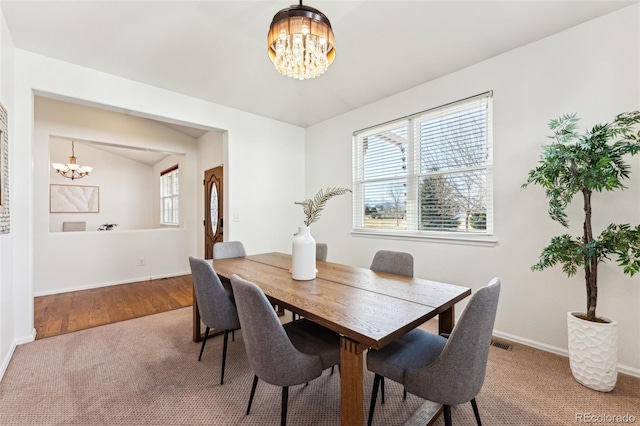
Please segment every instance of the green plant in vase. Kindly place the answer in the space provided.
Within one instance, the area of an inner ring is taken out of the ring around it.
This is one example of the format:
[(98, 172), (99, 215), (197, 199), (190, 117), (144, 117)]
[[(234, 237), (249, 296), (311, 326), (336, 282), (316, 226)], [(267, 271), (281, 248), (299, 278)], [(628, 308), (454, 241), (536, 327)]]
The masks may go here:
[[(583, 133), (578, 132), (578, 119), (574, 113), (550, 121), (549, 127), (553, 132), (551, 144), (544, 146), (538, 166), (529, 172), (523, 187), (533, 184), (544, 187), (548, 203), (548, 213), (551, 218), (565, 227), (570, 228), (566, 209), (576, 196), (582, 195), (582, 233), (578, 237), (567, 234), (552, 237), (550, 243), (542, 251), (536, 264), (531, 269), (537, 272), (560, 264), (564, 273), (571, 277), (582, 269), (586, 291), (586, 313), (572, 312), (568, 313), (569, 339), (569, 351), (572, 371), (579, 382), (597, 390), (610, 391), (615, 384), (617, 357), (617, 346), (610, 349), (612, 354), (608, 364), (596, 375), (607, 376), (608, 384), (604, 385), (596, 384), (601, 377), (578, 377), (579, 363), (585, 361), (584, 372), (599, 371), (585, 354), (572, 354), (573, 348), (589, 348), (594, 353), (604, 353), (598, 342), (610, 341), (615, 345), (615, 321), (596, 315), (598, 292), (598, 266), (614, 257), (624, 273), (631, 276), (640, 271), (640, 225), (635, 227), (629, 224), (610, 224), (598, 234), (592, 227), (592, 196), (594, 192), (612, 191), (624, 189), (623, 181), (629, 178), (630, 168), (625, 158), (640, 153), (640, 132), (636, 132), (636, 127), (640, 122), (640, 110), (617, 115), (611, 123), (597, 124)], [(612, 327), (612, 335), (596, 336), (596, 323), (609, 323)], [(591, 342), (577, 341), (578, 335), (594, 336)], [(585, 319), (586, 324), (577, 325), (573, 317)], [(587, 330), (577, 330), (572, 334), (573, 327), (583, 327)], [(599, 355), (594, 358), (607, 358)]]

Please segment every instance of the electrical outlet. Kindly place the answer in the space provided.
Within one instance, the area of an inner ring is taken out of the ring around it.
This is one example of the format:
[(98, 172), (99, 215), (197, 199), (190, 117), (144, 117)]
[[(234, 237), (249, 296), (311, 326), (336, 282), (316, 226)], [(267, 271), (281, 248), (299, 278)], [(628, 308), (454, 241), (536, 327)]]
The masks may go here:
[(139, 261), (139, 266), (145, 266), (145, 260), (144, 258), (140, 258)]

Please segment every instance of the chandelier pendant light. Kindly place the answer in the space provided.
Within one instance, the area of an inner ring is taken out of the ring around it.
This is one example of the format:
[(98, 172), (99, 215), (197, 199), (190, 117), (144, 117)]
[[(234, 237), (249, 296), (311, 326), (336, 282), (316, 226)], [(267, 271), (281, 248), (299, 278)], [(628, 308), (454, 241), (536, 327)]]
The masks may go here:
[(335, 48), (334, 35), (328, 18), (321, 12), (316, 9), (303, 5), (301, 0), (299, 4), (279, 11), (273, 18), (268, 35), (268, 50), (270, 58), (277, 71), (286, 76), (302, 80), (314, 78), (324, 73), (333, 62), (335, 58)]
[(69, 163), (65, 164), (57, 163), (52, 163), (53, 168), (61, 175), (72, 180), (79, 179), (84, 177), (90, 173), (93, 169), (93, 167), (87, 166), (81, 166), (76, 163), (74, 141), (72, 141), (72, 156), (69, 157)]

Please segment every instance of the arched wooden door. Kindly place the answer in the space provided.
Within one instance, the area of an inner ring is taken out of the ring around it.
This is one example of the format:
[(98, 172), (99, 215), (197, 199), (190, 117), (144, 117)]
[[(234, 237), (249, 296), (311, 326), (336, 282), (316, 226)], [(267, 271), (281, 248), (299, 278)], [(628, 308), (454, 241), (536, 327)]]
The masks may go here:
[(223, 241), (223, 168), (224, 167), (220, 166), (206, 171), (204, 175), (205, 197), (204, 203), (205, 209), (205, 218), (204, 222), (205, 228), (205, 259), (213, 259), (213, 245), (217, 242)]
[[(223, 167), (219, 166), (204, 172), (204, 211), (205, 217), (204, 221), (205, 231), (205, 259), (213, 259), (213, 246), (216, 242), (223, 241)], [(198, 310), (196, 298), (194, 290), (193, 295), (193, 339), (196, 343), (202, 341), (203, 337), (201, 330), (201, 322)], [(209, 336), (220, 334), (222, 332), (215, 330), (211, 330)]]

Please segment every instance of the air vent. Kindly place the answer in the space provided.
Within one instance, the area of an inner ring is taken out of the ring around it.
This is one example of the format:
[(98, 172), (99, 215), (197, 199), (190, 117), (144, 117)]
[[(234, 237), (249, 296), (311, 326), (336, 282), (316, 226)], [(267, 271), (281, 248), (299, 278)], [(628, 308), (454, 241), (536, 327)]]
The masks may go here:
[(491, 340), (491, 345), (498, 348), (505, 350), (512, 350), (512, 346), (506, 343), (494, 340)]

